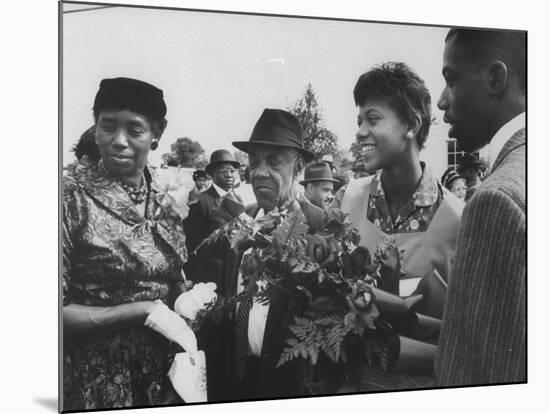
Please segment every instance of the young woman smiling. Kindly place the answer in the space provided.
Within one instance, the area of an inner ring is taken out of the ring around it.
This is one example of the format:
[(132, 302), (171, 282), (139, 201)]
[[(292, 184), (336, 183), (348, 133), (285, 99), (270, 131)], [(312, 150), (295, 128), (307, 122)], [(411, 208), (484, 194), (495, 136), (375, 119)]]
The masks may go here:
[[(422, 79), (404, 63), (385, 63), (372, 69), (360, 76), (354, 89), (354, 99), (359, 111), (356, 138), (361, 147), (361, 160), (366, 170), (374, 175), (352, 181), (341, 198), (340, 208), (349, 215), (353, 225), (358, 228), (361, 236), (360, 244), (368, 248), (371, 253), (389, 235), (395, 238), (398, 248), (403, 253), (402, 262), (403, 275), (397, 284), (383, 279), (378, 287), (402, 296), (409, 295), (426, 284), (418, 285), (423, 276), (433, 274), (434, 268), (446, 282), (450, 272), (463, 203), (440, 184), (430, 169), (420, 159), (420, 152), (428, 136), (431, 117), (431, 100), (430, 95)], [(365, 367), (362, 371), (359, 382), (354, 385), (358, 391), (394, 390), (406, 388), (422, 388), (433, 383), (431, 364), (439, 330), (435, 330), (429, 339), (431, 344), (410, 340), (399, 336), (399, 354), (391, 372), (385, 372), (379, 367)], [(415, 310), (436, 318), (442, 318), (444, 294), (433, 303), (433, 296), (425, 295), (424, 299)], [(420, 374), (409, 369), (401, 370), (401, 358), (412, 348), (423, 350), (412, 358), (415, 366), (428, 367), (421, 372), (421, 377), (401, 374)], [(407, 323), (396, 330), (400, 334), (408, 330), (415, 330)]]

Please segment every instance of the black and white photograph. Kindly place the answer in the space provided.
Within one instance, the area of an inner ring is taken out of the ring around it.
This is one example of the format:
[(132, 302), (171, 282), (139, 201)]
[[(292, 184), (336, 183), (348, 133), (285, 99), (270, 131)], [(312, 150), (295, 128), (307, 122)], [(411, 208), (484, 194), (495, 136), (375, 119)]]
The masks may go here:
[(31, 1), (6, 3), (3, 12), (2, 112), (4, 121), (3, 186), (3, 271), (2, 412), (47, 412), (210, 413), (220, 411), (261, 414), (336, 412), (403, 413), (540, 412), (547, 403), (548, 360), (546, 230), (547, 150), (545, 104), (548, 94), (545, 12), (533, 5), (465, 0), (453, 3), (432, 1), (352, 2), (208, 0)]
[(71, 2), (59, 3), (60, 79), (60, 373), (59, 410), (69, 412), (424, 390), (436, 393), (443, 388), (527, 383), (527, 298), (526, 157), (527, 31), (518, 29), (411, 24), (335, 18)]

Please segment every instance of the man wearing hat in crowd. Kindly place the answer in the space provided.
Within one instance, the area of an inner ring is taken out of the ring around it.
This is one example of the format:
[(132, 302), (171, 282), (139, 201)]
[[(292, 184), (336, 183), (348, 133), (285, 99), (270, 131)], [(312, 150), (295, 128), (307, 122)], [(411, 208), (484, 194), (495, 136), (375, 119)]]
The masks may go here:
[[(235, 176), (240, 165), (229, 151), (220, 149), (212, 152), (209, 163), (205, 168), (204, 175), (209, 174), (212, 178), (212, 185), (206, 190), (199, 194), (197, 202), (191, 205), (188, 217), (184, 221), (184, 227), (189, 257), (184, 269), (188, 278), (194, 282), (216, 282), (218, 292), (223, 294), (224, 289), (223, 276), (226, 262), (236, 262), (228, 242), (224, 240), (220, 245), (208, 245), (193, 253), (199, 244), (214, 231), (245, 210), (241, 197), (234, 192)], [(223, 391), (219, 390), (223, 385), (214, 375), (221, 363), (219, 353), (214, 352), (219, 342), (219, 325), (208, 318), (203, 325), (197, 336), (199, 347), (205, 351), (209, 365), (208, 386), (209, 400), (215, 399)], [(232, 208), (225, 208), (228, 204)]]
[(332, 155), (330, 154), (326, 154), (321, 157), (321, 162), (322, 162), (326, 163), (329, 167), (332, 174), (335, 174), (336, 172), (336, 168), (334, 163), (334, 159)]
[[(211, 357), (207, 365), (209, 385), (221, 381), (224, 385), (216, 389), (223, 391), (216, 395), (209, 394), (209, 401), (217, 400), (267, 398), (303, 395), (303, 381), (299, 378), (294, 362), (275, 369), (288, 333), (287, 305), (283, 303), (264, 304), (251, 299), (240, 303), (233, 315), (228, 315), (219, 326), (217, 346), (211, 353), (222, 357), (213, 363)], [(257, 202), (247, 207), (246, 212), (260, 224), (265, 231), (274, 227), (275, 217), (271, 212), (282, 209), (292, 210), (302, 208), (311, 226), (317, 229), (327, 217), (324, 211), (308, 202), (301, 194), (297, 180), (305, 162), (312, 160), (313, 154), (304, 148), (301, 127), (297, 118), (288, 112), (276, 109), (265, 109), (254, 127), (249, 141), (233, 142), (233, 146), (249, 154), (250, 179)], [(239, 269), (243, 255), (250, 254), (248, 250), (235, 256), (225, 253), (224, 278), (218, 289), (219, 295), (232, 296), (244, 290)], [(225, 249), (231, 250), (226, 244)]]
[(223, 197), (226, 197), (229, 193), (238, 200), (241, 200), (238, 196), (234, 194), (233, 188), (235, 181), (235, 174), (240, 165), (233, 157), (229, 151), (221, 149), (213, 152), (210, 158), (210, 162), (205, 168), (204, 172), (199, 170), (194, 173), (193, 178), (195, 181), (195, 174), (199, 177), (206, 178), (206, 174), (210, 175), (213, 181), (211, 187), (199, 194), (197, 202), (191, 206), (188, 216), (184, 222), (184, 227), (187, 238), (187, 245), (189, 252), (192, 252), (202, 240), (224, 223), (220, 221), (211, 213), (221, 205)]
[[(200, 193), (196, 202), (190, 205), (189, 215), (183, 222), (189, 258), (184, 270), (187, 276), (194, 281), (214, 281), (219, 287), (222, 278), (224, 257), (219, 251), (211, 247), (207, 247), (196, 253), (192, 254), (199, 244), (214, 231), (223, 225), (245, 209), (241, 199), (233, 190), (236, 170), (240, 165), (227, 150), (220, 149), (213, 152), (210, 158), (210, 162), (205, 168), (205, 172), (211, 176), (213, 180), (212, 185), (206, 190)], [(236, 213), (221, 208), (226, 202), (238, 206)]]
[(304, 180), (300, 181), (300, 184), (304, 186), (304, 196), (313, 204), (324, 209), (328, 209), (330, 206), (334, 197), (333, 195), (334, 185), (340, 182), (334, 178), (328, 163), (324, 162), (309, 164), (305, 169)]

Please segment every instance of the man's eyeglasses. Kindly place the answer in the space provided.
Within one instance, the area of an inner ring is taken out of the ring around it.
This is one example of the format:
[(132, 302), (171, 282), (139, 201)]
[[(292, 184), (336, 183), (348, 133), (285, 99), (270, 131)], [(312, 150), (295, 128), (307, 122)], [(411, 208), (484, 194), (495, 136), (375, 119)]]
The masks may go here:
[(233, 175), (235, 174), (237, 170), (235, 169), (218, 169), (220, 170), (216, 170), (215, 173), (223, 175)]

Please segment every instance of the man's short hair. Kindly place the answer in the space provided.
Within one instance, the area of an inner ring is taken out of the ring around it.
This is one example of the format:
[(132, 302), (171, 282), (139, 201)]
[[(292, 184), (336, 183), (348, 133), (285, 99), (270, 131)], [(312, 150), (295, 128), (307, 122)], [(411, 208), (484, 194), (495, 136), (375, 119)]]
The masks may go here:
[(472, 63), (477, 67), (488, 63), (495, 60), (500, 60), (504, 62), (509, 70), (513, 72), (517, 79), (518, 85), (524, 93), (526, 90), (526, 32), (520, 31), (514, 31), (452, 28), (448, 33), (444, 42), (448, 42), (451, 38), (455, 38), (455, 44), (463, 49), (469, 57)]
[(369, 100), (381, 100), (388, 104), (400, 117), (404, 121), (412, 126), (415, 122), (416, 115), (420, 116), (422, 124), (416, 137), (419, 148), (423, 147), (429, 132), (431, 120), (431, 98), (428, 90), (423, 80), (405, 63), (397, 62), (388, 62), (374, 67), (359, 77), (353, 92), (355, 103), (359, 107)]

